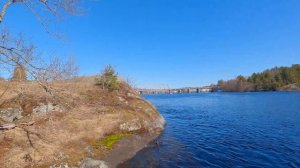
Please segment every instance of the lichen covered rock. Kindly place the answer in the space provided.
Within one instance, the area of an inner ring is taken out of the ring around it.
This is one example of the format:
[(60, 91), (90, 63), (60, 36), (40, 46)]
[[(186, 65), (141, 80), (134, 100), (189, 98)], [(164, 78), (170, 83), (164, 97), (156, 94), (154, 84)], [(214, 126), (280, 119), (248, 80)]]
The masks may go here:
[(121, 124), (120, 126), (120, 130), (128, 132), (137, 131), (141, 129), (142, 127), (142, 125), (140, 121), (136, 119), (137, 120), (134, 120), (127, 122)]
[(63, 111), (63, 107), (62, 107), (59, 105), (51, 103), (46, 104), (40, 103), (42, 104), (38, 104), (40, 105), (33, 108), (33, 113), (38, 114), (44, 114), (50, 112), (61, 112)]
[(80, 168), (107, 168), (109, 167), (106, 162), (105, 162), (101, 160), (95, 160), (90, 158), (86, 158), (88, 159), (83, 160), (79, 167)]
[(5, 121), (8, 122), (12, 122), (18, 119), (22, 118), (22, 111), (21, 109), (13, 108), (4, 108), (6, 109), (1, 109), (0, 112), (0, 118)]

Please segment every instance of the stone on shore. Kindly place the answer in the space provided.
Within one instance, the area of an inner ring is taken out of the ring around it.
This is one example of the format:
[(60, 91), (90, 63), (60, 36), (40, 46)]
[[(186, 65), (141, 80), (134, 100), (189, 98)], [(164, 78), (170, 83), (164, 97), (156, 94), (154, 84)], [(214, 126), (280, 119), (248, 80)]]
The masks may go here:
[(1, 109), (0, 112), (0, 118), (4, 121), (8, 122), (12, 122), (18, 119), (22, 118), (22, 111), (21, 109), (13, 108), (4, 108), (6, 109)]
[(109, 167), (106, 162), (105, 162), (101, 160), (95, 160), (90, 158), (86, 158), (88, 159), (83, 160), (79, 167), (80, 168), (107, 168)]

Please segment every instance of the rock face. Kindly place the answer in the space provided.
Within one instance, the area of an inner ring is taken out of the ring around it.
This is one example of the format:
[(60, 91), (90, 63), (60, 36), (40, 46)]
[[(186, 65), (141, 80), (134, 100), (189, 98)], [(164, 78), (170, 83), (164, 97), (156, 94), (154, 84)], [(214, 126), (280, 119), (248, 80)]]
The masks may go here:
[(145, 122), (149, 125), (148, 126), (149, 131), (154, 131), (158, 129), (159, 130), (163, 130), (166, 123), (165, 119), (160, 115), (158, 118), (153, 121), (149, 123), (150, 122)]
[(164, 128), (165, 123), (166, 123), (164, 118), (162, 116), (158, 116), (154, 121), (146, 121), (148, 120), (141, 121), (137, 119), (127, 122), (121, 124), (120, 126), (120, 130), (129, 132), (141, 130), (142, 128), (146, 128), (148, 131), (163, 130)]
[(125, 131), (130, 131), (128, 132), (140, 130), (142, 127), (142, 125), (139, 120), (132, 120), (132, 121), (124, 123), (120, 125), (120, 130)]
[(53, 165), (48, 168), (72, 168), (67, 165), (69, 164), (63, 164), (61, 165)]
[(20, 109), (12, 108), (9, 108), (5, 109), (1, 109), (0, 112), (0, 118), (5, 121), (8, 122), (13, 122), (15, 120), (22, 118), (22, 110)]
[(82, 162), (79, 167), (80, 168), (107, 168), (109, 167), (106, 162), (100, 160), (96, 160), (89, 158), (88, 158), (83, 161)]
[(134, 98), (140, 99), (138, 98), (141, 98), (137, 95), (129, 92), (128, 94), (127, 92), (127, 97)]
[[(6, 122), (12, 122), (21, 118), (22, 118), (22, 116), (23, 110), (20, 108), (2, 108), (4, 109), (0, 109), (0, 119), (1, 119)], [(57, 112), (61, 112), (63, 111), (63, 107), (59, 105), (53, 104), (54, 103), (42, 104), (41, 102), (41, 104), (33, 108), (32, 112), (35, 114), (45, 114), (47, 113), (56, 111)]]
[(60, 105), (52, 104), (54, 103), (49, 103), (47, 104), (41, 104), (38, 106), (34, 107), (33, 112), (33, 113), (38, 114), (46, 114), (46, 113), (55, 111), (58, 112), (62, 112), (63, 110), (63, 109)]

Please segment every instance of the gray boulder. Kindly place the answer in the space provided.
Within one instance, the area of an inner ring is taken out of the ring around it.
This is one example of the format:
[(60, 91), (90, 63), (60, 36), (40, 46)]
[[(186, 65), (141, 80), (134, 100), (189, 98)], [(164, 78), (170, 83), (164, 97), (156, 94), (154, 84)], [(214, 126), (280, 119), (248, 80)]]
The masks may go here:
[(22, 111), (21, 109), (13, 108), (6, 108), (4, 109), (0, 109), (0, 118), (5, 121), (8, 122), (12, 122), (18, 119), (22, 118)]
[(44, 104), (42, 103), (37, 106), (33, 108), (33, 113), (38, 114), (45, 114), (49, 112), (62, 112), (63, 110), (63, 108), (59, 105), (57, 105), (52, 103)]
[(127, 122), (121, 124), (120, 126), (120, 130), (125, 131), (130, 131), (128, 132), (132, 131), (136, 131), (141, 129), (142, 127), (142, 126), (141, 122), (137, 119)]
[(80, 168), (107, 168), (109, 167), (106, 162), (105, 162), (101, 160), (95, 160), (90, 158), (86, 158), (88, 159), (83, 160), (79, 167)]

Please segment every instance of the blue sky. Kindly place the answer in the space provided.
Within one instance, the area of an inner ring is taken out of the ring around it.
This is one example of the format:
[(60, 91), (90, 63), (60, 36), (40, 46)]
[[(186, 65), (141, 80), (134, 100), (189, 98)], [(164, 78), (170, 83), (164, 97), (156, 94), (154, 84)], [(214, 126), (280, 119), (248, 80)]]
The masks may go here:
[(155, 0), (100, 0), (96, 1), (85, 1), (85, 14), (80, 16), (67, 16), (62, 20), (51, 24), (51, 29), (65, 35), (67, 40), (62, 41), (54, 38), (45, 32), (42, 27), (32, 14), (22, 9), (19, 5), (15, 6), (8, 11), (5, 20), (1, 25), (10, 29), (15, 33), (23, 33), (32, 42), (38, 46), (40, 51), (45, 57), (51, 55), (75, 55), (80, 68), (80, 75), (92, 75), (98, 73), (106, 64), (112, 64), (123, 78), (130, 78), (138, 87), (155, 87), (166, 86), (173, 87), (209, 85), (216, 82), (220, 79), (230, 79), (240, 74), (246, 75), (276, 66), (287, 66), (300, 62), (300, 0), (294, 0)]

